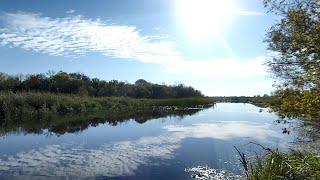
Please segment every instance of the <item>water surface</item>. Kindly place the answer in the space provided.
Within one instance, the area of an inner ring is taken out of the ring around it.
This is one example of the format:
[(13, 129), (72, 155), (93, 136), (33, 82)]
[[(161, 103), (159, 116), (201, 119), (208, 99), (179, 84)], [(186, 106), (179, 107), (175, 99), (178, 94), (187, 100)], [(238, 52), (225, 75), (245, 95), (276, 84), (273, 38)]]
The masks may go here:
[(250, 104), (218, 103), (215, 107), (178, 116), (161, 117), (146, 119), (142, 121), (136, 121), (140, 118), (122, 120), (117, 123), (89, 123), (62, 133), (51, 129), (46, 129), (24, 132), (17, 126), (13, 132), (6, 130), (0, 138), (0, 179), (34, 178), (45, 179), (76, 179), (80, 177), (86, 179), (192, 179), (191, 172), (186, 172), (186, 169), (199, 166), (206, 166), (216, 169), (221, 169), (231, 173), (238, 174), (242, 172), (234, 146), (244, 151), (257, 152), (262, 151), (261, 147), (247, 143), (252, 142), (271, 148), (286, 148), (284, 144), (293, 142), (295, 138), (295, 133), (283, 133), (283, 128), (288, 128), (289, 124), (281, 124), (274, 122), (279, 119), (275, 114), (269, 113), (267, 109), (262, 109)]

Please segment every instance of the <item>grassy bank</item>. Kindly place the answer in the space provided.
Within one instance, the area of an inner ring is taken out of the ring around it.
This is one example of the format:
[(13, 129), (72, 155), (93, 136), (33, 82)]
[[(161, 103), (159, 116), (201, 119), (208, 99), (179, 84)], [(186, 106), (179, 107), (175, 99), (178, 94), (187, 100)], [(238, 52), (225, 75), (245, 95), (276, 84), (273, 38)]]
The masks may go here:
[(315, 180), (320, 179), (320, 161), (319, 157), (309, 153), (303, 153), (294, 151), (287, 153), (282, 153), (277, 150), (275, 150), (263, 158), (257, 157), (255, 163), (251, 166), (251, 170), (248, 171), (248, 175), (250, 180), (299, 180), (303, 179), (308, 180)]
[(140, 109), (176, 110), (185, 108), (202, 106), (214, 103), (213, 98), (190, 98), (168, 99), (138, 99), (122, 97), (95, 97), (59, 94), (32, 92), (22, 92), (18, 93), (6, 92), (0, 92), (0, 119), (8, 119), (18, 117), (31, 117), (39, 115), (61, 115), (71, 113), (85, 113), (100, 112), (102, 111), (111, 113), (112, 112), (121, 112), (132, 111)]

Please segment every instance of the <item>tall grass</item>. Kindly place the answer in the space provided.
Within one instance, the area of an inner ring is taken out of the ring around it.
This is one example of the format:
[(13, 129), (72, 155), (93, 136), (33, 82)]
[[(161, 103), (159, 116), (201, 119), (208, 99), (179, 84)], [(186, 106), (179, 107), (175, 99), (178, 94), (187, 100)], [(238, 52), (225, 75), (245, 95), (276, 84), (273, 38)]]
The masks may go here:
[(9, 119), (13, 116), (22, 118), (35, 116), (39, 114), (57, 114), (80, 113), (97, 112), (101, 111), (110, 112), (118, 112), (133, 111), (137, 109), (148, 109), (171, 110), (179, 109), (183, 108), (204, 106), (205, 105), (214, 103), (213, 99), (209, 98), (192, 98), (170, 99), (136, 99), (124, 97), (93, 97), (73, 95), (32, 92), (21, 92), (17, 93), (7, 92), (0, 92), (0, 119)]
[(277, 150), (270, 151), (270, 154), (263, 157), (256, 156), (255, 161), (250, 164), (246, 164), (242, 163), (246, 172), (248, 180), (316, 180), (320, 179), (320, 160), (318, 156), (305, 152), (292, 151), (287, 153), (282, 153)]

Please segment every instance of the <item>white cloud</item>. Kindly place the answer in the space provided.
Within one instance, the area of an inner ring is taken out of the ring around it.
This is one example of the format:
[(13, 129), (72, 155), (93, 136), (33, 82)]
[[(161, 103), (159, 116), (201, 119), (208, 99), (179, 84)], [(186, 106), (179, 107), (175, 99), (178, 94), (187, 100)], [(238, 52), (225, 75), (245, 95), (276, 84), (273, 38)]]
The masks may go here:
[(240, 77), (249, 76), (266, 75), (266, 68), (262, 64), (265, 60), (265, 56), (261, 56), (254, 59), (232, 59), (210, 60), (204, 60), (182, 61), (176, 61), (175, 60), (176, 64), (173, 63), (167, 66), (164, 72), (176, 74), (174, 73), (192, 73), (193, 75), (197, 75), (209, 77)]
[(261, 16), (266, 15), (264, 13), (253, 11), (242, 10), (238, 10), (234, 12), (236, 13), (235, 14), (239, 16)]
[[(62, 18), (54, 18), (46, 17), (40, 14), (28, 13), (5, 13), (2, 19), (4, 27), (0, 29), (0, 45), (25, 49), (48, 55), (55, 56), (78, 57), (90, 52), (99, 53), (112, 58), (121, 58), (131, 60), (136, 60), (141, 62), (158, 64), (163, 66), (163, 72), (179, 74), (184, 73), (190, 73), (197, 76), (222, 77), (243, 77), (265, 75), (267, 71), (262, 64), (265, 58), (262, 56), (249, 59), (231, 58), (216, 60), (217, 59), (207, 60), (195, 60), (187, 61), (182, 58), (181, 54), (176, 48), (174, 42), (167, 40), (165, 36), (144, 36), (140, 34), (136, 27), (132, 26), (110, 24), (104, 23), (99, 19), (87, 19), (79, 15), (72, 15)], [(238, 12), (243, 15), (255, 14), (254, 12), (240, 11)], [(68, 12), (73, 12), (73, 9)]]
[(65, 12), (68, 14), (71, 14), (75, 12), (75, 11), (76, 10), (72, 9)]
[(272, 88), (273, 81), (271, 80), (261, 78), (258, 80), (250, 77), (248, 78), (238, 77), (240, 78), (234, 77), (230, 77), (232, 78), (211, 78), (201, 79), (196, 82), (188, 81), (188, 85), (190, 84), (191, 86), (196, 88), (197, 89), (201, 89), (204, 94), (211, 96), (246, 96), (261, 95), (268, 94), (276, 89)]
[(102, 23), (99, 19), (95, 20), (90, 19), (86, 19), (81, 16), (70, 16), (63, 18), (56, 18), (44, 17), (39, 14), (27, 13), (6, 13), (2, 19), (6, 25), (5, 28), (0, 29), (0, 42), (5, 45), (9, 44), (13, 46), (35, 51), (40, 53), (59, 56), (77, 56), (85, 54), (87, 52), (96, 52), (101, 53), (107, 56), (118, 58), (135, 59), (139, 60), (139, 57), (150, 56), (149, 58), (161, 56), (174, 56), (178, 54), (174, 49), (174, 45), (172, 42), (163, 40), (157, 41), (146, 36), (141, 36), (135, 27), (129, 26), (106, 24)]

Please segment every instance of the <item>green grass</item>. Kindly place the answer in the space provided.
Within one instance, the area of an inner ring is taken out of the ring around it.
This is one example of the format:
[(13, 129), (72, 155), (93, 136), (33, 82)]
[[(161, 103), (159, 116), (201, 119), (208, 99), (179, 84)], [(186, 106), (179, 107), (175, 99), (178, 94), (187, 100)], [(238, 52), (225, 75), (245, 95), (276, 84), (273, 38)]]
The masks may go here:
[(170, 99), (138, 99), (123, 97), (94, 97), (73, 95), (31, 92), (22, 92), (18, 93), (6, 92), (0, 92), (0, 119), (7, 119), (19, 117), (21, 118), (37, 116), (38, 114), (45, 115), (47, 114), (52, 115), (61, 115), (71, 113), (88, 113), (104, 111), (108, 113), (134, 111), (140, 109), (176, 110), (179, 109), (193, 107), (202, 107), (202, 106), (215, 103), (212, 98), (192, 98)]
[(265, 157), (261, 158), (262, 157), (257, 157), (255, 162), (251, 166), (251, 170), (247, 171), (249, 176), (248, 179), (253, 180), (303, 180), (301, 179), (308, 180), (316, 180), (320, 179), (320, 158), (312, 154), (306, 152), (302, 153), (303, 152), (292, 151), (288, 153), (282, 153), (277, 150), (274, 150), (269, 154)]

